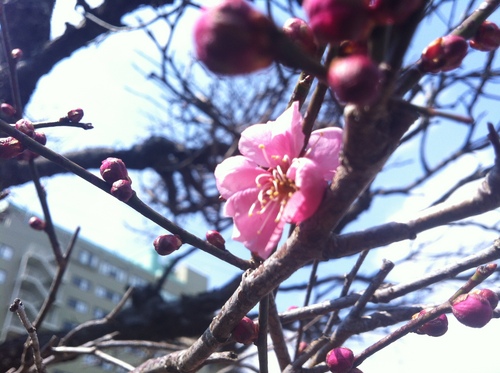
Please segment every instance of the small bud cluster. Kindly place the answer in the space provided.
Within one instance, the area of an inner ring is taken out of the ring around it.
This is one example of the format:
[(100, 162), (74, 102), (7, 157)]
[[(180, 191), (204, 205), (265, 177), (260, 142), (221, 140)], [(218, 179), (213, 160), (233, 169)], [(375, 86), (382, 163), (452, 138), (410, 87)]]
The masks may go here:
[(467, 294), (463, 294), (459, 296), (453, 301), (452, 308), (452, 312), (453, 314), (459, 322), (467, 326), (475, 328), (480, 328), (486, 325), (491, 319), (493, 315), (493, 311), (498, 304), (498, 297), (496, 293), (488, 289), (483, 289), (481, 290), (475, 290)]
[(254, 323), (254, 321), (249, 318), (245, 316), (236, 326), (232, 332), (232, 336), (235, 341), (246, 345), (252, 343), (256, 340), (258, 336), (259, 330), (258, 324)]
[(101, 162), (100, 173), (102, 177), (107, 183), (112, 185), (110, 192), (115, 197), (121, 201), (126, 202), (135, 194), (131, 186), (132, 182), (128, 174), (125, 164), (121, 159), (110, 157)]
[(164, 256), (168, 255), (179, 249), (183, 243), (179, 236), (170, 234), (166, 234), (158, 236), (154, 241), (153, 244), (155, 250), (159, 255)]
[[(0, 159), (9, 159), (16, 158), (20, 160), (29, 160), (37, 157), (39, 155), (27, 149), (20, 141), (10, 135), (10, 137), (0, 138)], [(15, 128), (19, 131), (32, 138), (40, 144), (45, 145), (47, 140), (45, 134), (39, 131), (36, 131), (31, 121), (24, 119), (20, 119), (15, 124)], [(2, 104), (1, 110), (4, 114), (15, 115), (15, 110), (10, 104)]]

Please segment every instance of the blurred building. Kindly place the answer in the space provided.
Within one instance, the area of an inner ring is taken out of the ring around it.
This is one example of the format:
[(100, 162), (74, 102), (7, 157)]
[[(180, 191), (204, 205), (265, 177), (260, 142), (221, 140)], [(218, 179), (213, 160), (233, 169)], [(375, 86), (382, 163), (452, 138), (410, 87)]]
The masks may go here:
[[(127, 286), (138, 286), (153, 282), (158, 274), (158, 266), (152, 263), (150, 268), (141, 267), (84, 239), (78, 238), (56, 299), (42, 326), (42, 330), (56, 330), (69, 329), (85, 321), (103, 317), (113, 309), (120, 300)], [(0, 342), (13, 336), (26, 335), (26, 331), (15, 314), (8, 311), (8, 306), (16, 297), (22, 300), (30, 320), (34, 320), (39, 310), (49, 293), (49, 289), (57, 269), (49, 240), (45, 233), (30, 228), (28, 222), (33, 215), (19, 208), (5, 203), (0, 206), (0, 299), (2, 303), (0, 310)], [(207, 290), (207, 278), (186, 267), (178, 266), (166, 283), (161, 295), (168, 299), (172, 299), (182, 294), (194, 294)], [(76, 362), (49, 368), (49, 372), (59, 373), (82, 372), (125, 371), (92, 355), (85, 355)], [(69, 232), (57, 228), (56, 232), (63, 251), (67, 248), (72, 236)], [(144, 358), (144, 351), (136, 350), (137, 358)], [(129, 350), (127, 355), (133, 356), (135, 351)]]

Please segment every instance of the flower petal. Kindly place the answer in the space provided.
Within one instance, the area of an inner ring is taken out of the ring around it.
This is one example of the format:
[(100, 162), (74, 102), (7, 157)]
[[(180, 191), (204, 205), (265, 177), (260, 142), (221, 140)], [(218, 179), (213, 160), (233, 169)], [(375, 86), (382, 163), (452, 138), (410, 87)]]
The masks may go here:
[(233, 195), (226, 203), (224, 212), (229, 216), (233, 217), (234, 223), (232, 238), (243, 243), (247, 248), (259, 256), (263, 259), (267, 259), (278, 242), (281, 237), (285, 221), (275, 221), (279, 210), (279, 205), (274, 203), (269, 205), (263, 214), (255, 212), (250, 216), (249, 211), (257, 200), (259, 189), (255, 188), (242, 191)]
[(306, 153), (306, 157), (314, 161), (318, 165), (325, 180), (331, 181), (336, 170), (340, 163), (339, 156), (342, 146), (342, 141), (343, 131), (339, 128), (326, 128), (318, 130), (312, 132), (308, 145), (308, 149)]
[(288, 222), (299, 223), (310, 217), (318, 208), (323, 198), (324, 193), (327, 187), (327, 184), (323, 177), (322, 168), (315, 162), (306, 158), (296, 158), (287, 173), (287, 177), (294, 179), (298, 189), (287, 202), (283, 215), (283, 219)]
[(254, 162), (247, 158), (242, 156), (234, 156), (226, 159), (216, 167), (214, 174), (215, 175), (217, 188), (224, 199), (227, 199), (237, 192), (250, 188), (256, 188), (256, 177), (264, 173), (268, 173), (267, 171), (257, 166)]
[(265, 124), (257, 124), (249, 127), (242, 132), (239, 144), (239, 149), (242, 154), (253, 160), (259, 165), (265, 167), (275, 167), (282, 164), (283, 158), (287, 157), (290, 160), (298, 156), (303, 146), (305, 137), (302, 131), (302, 117), (298, 109), (298, 103), (294, 102), (290, 108), (289, 108), (273, 122), (273, 120)]

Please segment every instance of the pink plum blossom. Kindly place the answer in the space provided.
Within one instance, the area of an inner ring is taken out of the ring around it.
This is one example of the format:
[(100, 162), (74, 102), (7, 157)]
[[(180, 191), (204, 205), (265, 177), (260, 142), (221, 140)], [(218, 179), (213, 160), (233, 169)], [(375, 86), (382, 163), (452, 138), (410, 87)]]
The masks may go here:
[(339, 154), (342, 143), (342, 130), (338, 128), (329, 128), (312, 131), (306, 150), (301, 154), (305, 139), (302, 129), (302, 119), (297, 101), (275, 121), (252, 125), (242, 132), (239, 144), (240, 155), (228, 158), (216, 167), (215, 172), (217, 187), (222, 197), (227, 201), (224, 212), (234, 220), (233, 239), (241, 242), (251, 251), (264, 259), (268, 258), (281, 236), (285, 223), (299, 223), (310, 217), (318, 209), (328, 184), (332, 179), (339, 164)]

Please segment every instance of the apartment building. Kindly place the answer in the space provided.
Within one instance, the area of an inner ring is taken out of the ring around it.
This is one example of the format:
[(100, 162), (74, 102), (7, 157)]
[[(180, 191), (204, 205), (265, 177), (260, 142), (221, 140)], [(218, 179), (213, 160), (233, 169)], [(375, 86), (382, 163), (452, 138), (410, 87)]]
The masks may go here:
[[(138, 286), (154, 281), (159, 269), (152, 263), (149, 269), (139, 266), (126, 259), (79, 237), (76, 244), (55, 303), (51, 309), (41, 329), (58, 330), (70, 328), (85, 321), (102, 317), (112, 310), (120, 300), (127, 285)], [(50, 244), (46, 234), (30, 228), (28, 222), (33, 215), (16, 206), (0, 200), (0, 299), (2, 303), (0, 310), (0, 342), (10, 337), (27, 334), (16, 315), (8, 311), (8, 305), (16, 298), (20, 298), (24, 303), (28, 316), (33, 320), (48, 294), (49, 288), (56, 272), (56, 267)], [(182, 294), (195, 294), (206, 290), (207, 278), (186, 267), (178, 267), (166, 283), (161, 295), (167, 298), (174, 298)], [(81, 372), (96, 373), (106, 371), (124, 372), (124, 371), (89, 354), (76, 362), (49, 369), (49, 372), (60, 373)], [(71, 238), (70, 232), (57, 228), (57, 234), (63, 248), (67, 246)], [(145, 352), (136, 351), (138, 356)], [(133, 355), (133, 351), (129, 351), (127, 355)]]

